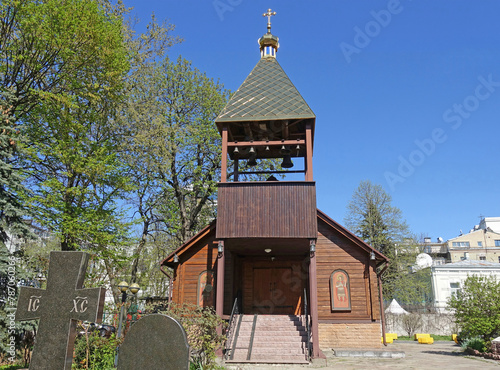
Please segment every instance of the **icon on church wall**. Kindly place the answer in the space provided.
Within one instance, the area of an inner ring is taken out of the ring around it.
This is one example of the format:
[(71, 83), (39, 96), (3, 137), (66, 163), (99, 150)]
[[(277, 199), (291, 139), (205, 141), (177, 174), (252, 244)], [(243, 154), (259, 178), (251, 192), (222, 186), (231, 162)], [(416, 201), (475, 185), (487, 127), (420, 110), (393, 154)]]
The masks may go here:
[(201, 272), (198, 279), (197, 300), (197, 305), (203, 307), (213, 306), (213, 285), (214, 281), (213, 272), (210, 270), (206, 270)]
[(338, 269), (334, 271), (331, 275), (330, 279), (331, 301), (332, 309), (333, 311), (340, 310), (351, 310), (351, 303), (350, 290), (349, 277), (346, 271)]

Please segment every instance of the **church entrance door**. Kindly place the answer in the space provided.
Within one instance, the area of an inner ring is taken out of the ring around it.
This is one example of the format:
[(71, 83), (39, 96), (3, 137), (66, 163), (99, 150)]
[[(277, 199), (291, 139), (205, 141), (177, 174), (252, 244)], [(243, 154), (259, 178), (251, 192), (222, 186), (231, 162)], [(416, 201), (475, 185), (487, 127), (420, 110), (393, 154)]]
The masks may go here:
[(294, 272), (292, 266), (284, 267), (268, 267), (252, 266), (252, 295), (251, 307), (252, 313), (269, 314), (301, 314), (301, 308), (303, 289), (303, 283), (294, 277)]

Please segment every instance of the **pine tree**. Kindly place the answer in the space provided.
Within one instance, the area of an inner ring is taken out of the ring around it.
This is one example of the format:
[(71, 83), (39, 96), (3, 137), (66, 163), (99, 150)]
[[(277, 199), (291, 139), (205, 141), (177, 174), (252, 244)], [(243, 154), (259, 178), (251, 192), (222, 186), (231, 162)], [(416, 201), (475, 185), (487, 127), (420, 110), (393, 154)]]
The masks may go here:
[(392, 200), (390, 196), (380, 185), (374, 184), (369, 181), (362, 181), (359, 186), (354, 192), (348, 207), (347, 217), (345, 221), (349, 229), (371, 246), (389, 258), (389, 267), (382, 277), (384, 298), (389, 299), (396, 298), (400, 303), (408, 305), (421, 305), (430, 295), (430, 276), (427, 269), (413, 272), (411, 268), (415, 263), (416, 257), (419, 252), (418, 244), (415, 240), (402, 216), (401, 210), (391, 205)]
[(0, 91), (0, 243), (6, 243), (9, 237), (8, 235), (20, 237), (29, 235), (29, 228), (23, 220), (25, 213), (21, 200), (20, 195), (25, 189), (22, 182), (23, 178), (21, 174), (20, 169), (16, 167), (20, 157), (20, 147), (19, 142), (21, 138), (14, 124), (12, 107), (16, 98), (7, 89)]

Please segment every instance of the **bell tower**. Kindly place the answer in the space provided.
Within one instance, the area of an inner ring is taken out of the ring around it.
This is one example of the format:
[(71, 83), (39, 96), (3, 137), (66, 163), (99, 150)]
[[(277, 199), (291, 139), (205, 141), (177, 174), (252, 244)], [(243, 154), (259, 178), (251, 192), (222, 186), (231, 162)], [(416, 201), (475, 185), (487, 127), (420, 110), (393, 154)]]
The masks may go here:
[[(258, 41), (260, 49), (261, 57), (257, 64), (227, 104), (215, 121), (222, 137), (222, 160), (218, 199), (217, 238), (221, 240), (228, 238), (302, 238), (313, 239), (317, 238), (315, 184), (313, 180), (313, 167), (312, 163), (315, 116), (312, 111), (279, 64), (276, 57), (279, 46), (279, 38), (271, 33), (271, 16), (277, 14), (270, 9), (262, 15), (268, 18), (267, 31)], [(287, 174), (304, 173), (304, 181), (242, 181), (244, 176), (253, 174), (270, 175), (269, 180), (275, 180), (273, 174)], [(281, 167), (264, 171), (253, 171), (253, 167), (260, 161), (269, 158), (281, 159)], [(228, 158), (233, 161), (232, 180), (228, 181)]]
[[(259, 40), (260, 58), (254, 68), (231, 98), (215, 121), (222, 138), (221, 180), (218, 185), (217, 219), (167, 257), (161, 264), (174, 268), (172, 301), (201, 303), (214, 307), (221, 318), (229, 320), (230, 345), (225, 348), (226, 361), (238, 362), (242, 359), (257, 363), (308, 363), (310, 358), (322, 357), (320, 345), (331, 348), (347, 343), (355, 349), (370, 343), (370, 349), (380, 346), (380, 319), (383, 327), (383, 305), (376, 286), (389, 260), (349, 231), (317, 209), (312, 160), (314, 143), (315, 115), (278, 63), (279, 38), (271, 33), (271, 19), (276, 13), (269, 10), (263, 14), (267, 19), (267, 31)], [(291, 321), (296, 323), (288, 336), (296, 338), (287, 346), (275, 345), (275, 332), (282, 333)], [(356, 335), (347, 330), (353, 322), (362, 327), (368, 340), (360, 342)], [(237, 341), (240, 324), (243, 332), (251, 331), (251, 338), (259, 338), (255, 342)], [(267, 181), (249, 181), (258, 174)], [(269, 165), (267, 159), (273, 159), (274, 168)], [(302, 335), (301, 324), (309, 335)], [(240, 343), (249, 343), (248, 348)]]

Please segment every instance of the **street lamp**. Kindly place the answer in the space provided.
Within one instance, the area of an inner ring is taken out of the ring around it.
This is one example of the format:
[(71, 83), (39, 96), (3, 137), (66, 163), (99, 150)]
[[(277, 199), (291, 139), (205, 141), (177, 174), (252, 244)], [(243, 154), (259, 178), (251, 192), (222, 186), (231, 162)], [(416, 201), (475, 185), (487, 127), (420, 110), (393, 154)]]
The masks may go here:
[[(120, 312), (119, 323), (118, 330), (116, 338), (120, 338), (121, 336), (121, 332), (124, 312), (124, 308), (127, 297), (127, 291), (130, 291), (134, 296), (140, 290), (140, 286), (136, 283), (131, 283), (130, 287), (126, 281), (123, 281), (118, 284), (118, 287), (122, 293), (122, 300)], [(119, 349), (117, 347), (115, 358), (115, 362), (114, 364), (116, 368), (118, 361), (118, 351)]]
[(118, 330), (117, 334), (117, 338), (121, 337), (122, 322), (123, 320), (124, 308), (127, 297), (127, 291), (129, 291), (133, 294), (135, 295), (140, 290), (140, 286), (136, 283), (133, 283), (129, 286), (127, 282), (123, 281), (119, 283), (118, 287), (122, 293), (122, 301), (120, 313)]

